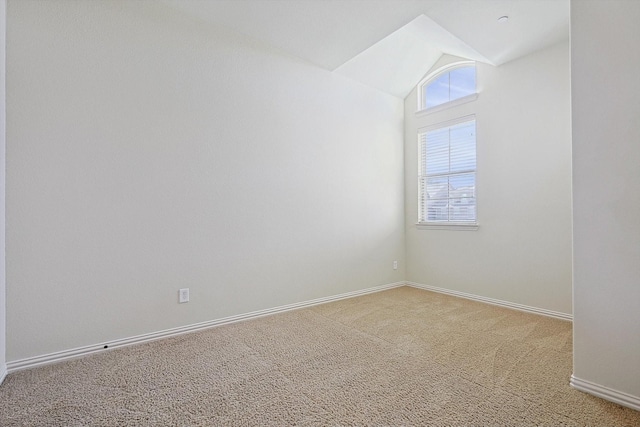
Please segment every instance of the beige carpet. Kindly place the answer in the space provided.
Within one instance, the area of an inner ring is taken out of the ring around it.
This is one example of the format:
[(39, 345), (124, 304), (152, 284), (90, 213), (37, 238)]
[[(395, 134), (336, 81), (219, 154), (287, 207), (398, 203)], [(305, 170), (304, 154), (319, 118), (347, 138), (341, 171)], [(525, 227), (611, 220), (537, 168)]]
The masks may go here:
[(577, 391), (568, 386), (572, 361), (571, 323), (510, 310), (407, 287), (392, 290), (243, 322), (137, 346), (106, 351), (97, 355), (11, 374), (0, 388), (0, 425), (5, 426), (199, 426), (365, 425), (378, 426), (424, 425), (533, 426), (640, 426), (640, 413)]

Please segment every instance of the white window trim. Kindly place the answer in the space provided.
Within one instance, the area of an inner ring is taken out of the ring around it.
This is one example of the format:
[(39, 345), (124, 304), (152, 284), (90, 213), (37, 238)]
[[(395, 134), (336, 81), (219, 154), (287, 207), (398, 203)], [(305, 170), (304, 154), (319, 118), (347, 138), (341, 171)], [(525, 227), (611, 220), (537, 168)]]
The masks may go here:
[(443, 230), (466, 231), (476, 231), (479, 229), (479, 225), (477, 222), (473, 223), (467, 222), (461, 223), (449, 222), (445, 223), (429, 222), (425, 222), (423, 223), (419, 222), (415, 224), (416, 228), (420, 229), (429, 230)]
[[(428, 84), (433, 79), (441, 74), (460, 68), (471, 66), (477, 66), (475, 61), (464, 60), (466, 61), (459, 61), (447, 64), (437, 69), (430, 73), (418, 84), (417, 103), (417, 114), (425, 112), (434, 112), (453, 107), (477, 99), (477, 81), (476, 84), (476, 93), (442, 104), (429, 108), (425, 108), (423, 95), (424, 91), (424, 86)], [(464, 102), (457, 103), (455, 102), (461, 100), (465, 98)], [(475, 95), (475, 98), (471, 99), (465, 99), (470, 98)], [(476, 80), (477, 78), (477, 68), (476, 70)]]
[[(444, 222), (433, 221), (421, 222), (419, 221), (415, 223), (416, 228), (423, 230), (444, 230), (467, 231), (476, 231), (479, 229), (478, 218), (478, 209), (477, 202), (478, 198), (477, 191), (477, 177), (478, 167), (476, 163), (476, 220), (472, 222)], [(470, 121), (476, 121), (476, 161), (477, 163), (477, 144), (478, 136), (476, 114), (468, 115), (426, 126), (418, 128), (417, 133), (419, 142), (419, 135), (437, 129), (454, 126), (458, 124)], [(421, 159), (418, 155), (418, 172), (421, 168)], [(421, 196), (420, 189), (418, 185), (418, 201)], [(418, 206), (418, 219), (420, 216), (420, 206)]]
[(478, 92), (470, 95), (460, 98), (432, 107), (426, 109), (420, 110), (415, 113), (416, 117), (421, 117), (426, 116), (431, 114), (474, 101), (478, 99), (479, 95)]
[(446, 127), (451, 127), (461, 123), (467, 122), (471, 121), (476, 120), (476, 114), (470, 114), (465, 116), (457, 117), (452, 119), (421, 127), (417, 128), (417, 134), (419, 134)]

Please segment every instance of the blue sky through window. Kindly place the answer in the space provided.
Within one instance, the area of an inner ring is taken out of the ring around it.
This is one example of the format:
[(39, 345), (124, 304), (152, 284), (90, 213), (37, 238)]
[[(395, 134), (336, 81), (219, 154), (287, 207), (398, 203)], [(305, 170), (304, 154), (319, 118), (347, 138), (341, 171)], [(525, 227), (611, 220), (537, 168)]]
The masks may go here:
[(474, 65), (454, 69), (439, 76), (424, 86), (424, 108), (431, 108), (463, 97), (471, 94), (476, 93), (476, 70)]

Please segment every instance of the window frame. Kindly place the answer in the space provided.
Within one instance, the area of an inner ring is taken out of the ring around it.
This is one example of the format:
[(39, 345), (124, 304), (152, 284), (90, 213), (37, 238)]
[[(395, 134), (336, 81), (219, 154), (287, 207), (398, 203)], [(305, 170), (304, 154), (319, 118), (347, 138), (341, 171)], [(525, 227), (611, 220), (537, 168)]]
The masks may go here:
[[(417, 97), (417, 108), (416, 115), (423, 115), (433, 113), (469, 102), (474, 101), (478, 98), (478, 91), (477, 72), (476, 61), (468, 60), (463, 61), (458, 61), (444, 65), (430, 73), (418, 84)], [(468, 67), (473, 67), (475, 71), (475, 76), (476, 82), (475, 93), (470, 94), (453, 100), (427, 108), (426, 103), (425, 88), (435, 80), (445, 73), (449, 73), (454, 70)]]
[[(475, 114), (470, 114), (434, 124), (418, 128), (417, 130), (418, 160), (417, 192), (418, 208), (417, 215), (419, 221), (415, 224), (418, 229), (450, 230), (456, 230), (460, 231), (465, 230), (473, 231), (478, 230), (478, 187), (477, 183), (478, 179), (478, 152), (477, 147), (478, 141), (477, 120)], [(439, 129), (450, 128), (469, 121), (474, 121), (475, 133), (475, 169), (474, 167), (475, 181), (474, 195), (475, 201), (475, 221), (421, 221), (422, 215), (422, 205), (420, 201), (423, 197), (421, 185), (421, 179), (425, 177), (422, 161), (423, 156), (421, 139), (423, 134)]]

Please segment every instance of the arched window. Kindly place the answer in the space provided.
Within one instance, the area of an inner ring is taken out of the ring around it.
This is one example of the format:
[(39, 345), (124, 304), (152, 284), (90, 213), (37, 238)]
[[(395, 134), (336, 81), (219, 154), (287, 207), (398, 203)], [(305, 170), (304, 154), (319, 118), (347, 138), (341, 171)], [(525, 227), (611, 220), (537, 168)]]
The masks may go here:
[(477, 94), (476, 83), (476, 71), (475, 62), (471, 61), (464, 61), (448, 65), (435, 71), (422, 81), (419, 85), (419, 110), (425, 110), (452, 102), (461, 99), (466, 99), (471, 96)]

